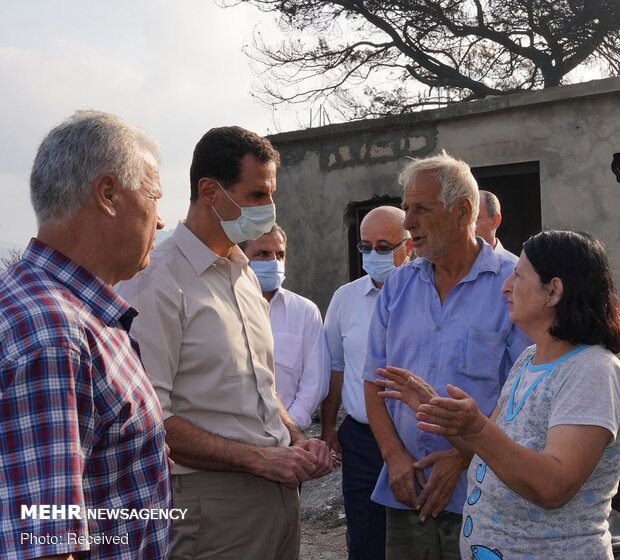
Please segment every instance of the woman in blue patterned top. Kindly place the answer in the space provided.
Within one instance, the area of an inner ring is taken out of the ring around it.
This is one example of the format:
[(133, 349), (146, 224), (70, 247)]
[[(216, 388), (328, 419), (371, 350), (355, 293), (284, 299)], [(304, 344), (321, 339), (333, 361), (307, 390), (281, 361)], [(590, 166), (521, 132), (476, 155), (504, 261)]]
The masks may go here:
[(534, 342), (514, 364), (491, 418), (482, 415), (472, 397), (451, 384), (446, 389), (451, 398), (440, 398), (424, 380), (405, 370), (389, 367), (380, 373), (387, 379), (376, 382), (386, 389), (381, 396), (403, 400), (416, 412), (419, 430), (444, 436), (463, 453), (473, 457), (468, 471), (468, 497), (465, 505), (460, 545), (462, 558), (481, 559), (612, 559), (611, 542), (607, 521), (620, 474), (620, 443), (617, 437), (620, 424), (620, 362), (614, 354), (620, 351), (620, 310), (608, 260), (601, 244), (589, 234), (549, 230), (527, 240), (513, 274), (503, 286), (512, 319)]

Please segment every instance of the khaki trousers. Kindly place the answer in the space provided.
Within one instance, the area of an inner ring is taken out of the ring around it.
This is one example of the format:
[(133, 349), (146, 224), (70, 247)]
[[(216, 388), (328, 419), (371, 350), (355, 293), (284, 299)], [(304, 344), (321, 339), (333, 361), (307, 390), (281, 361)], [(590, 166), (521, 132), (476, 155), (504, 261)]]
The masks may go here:
[(185, 520), (173, 521), (170, 560), (297, 560), (299, 556), (300, 532), (299, 509), (299, 494), (297, 489), (289, 489), (280, 484), (246, 473), (204, 472), (173, 476), (173, 508), (187, 509)]

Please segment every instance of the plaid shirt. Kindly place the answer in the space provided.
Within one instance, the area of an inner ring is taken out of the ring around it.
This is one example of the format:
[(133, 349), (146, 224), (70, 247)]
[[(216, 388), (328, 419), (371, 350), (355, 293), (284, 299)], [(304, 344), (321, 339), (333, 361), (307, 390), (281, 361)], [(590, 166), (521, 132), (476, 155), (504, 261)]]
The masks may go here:
[[(36, 558), (40, 556), (72, 553), (76, 559), (158, 559), (166, 556), (169, 537), (169, 521), (154, 519), (87, 519), (84, 508), (97, 508), (137, 510), (166, 509), (171, 506), (169, 470), (164, 445), (164, 430), (160, 405), (141, 364), (136, 345), (127, 333), (136, 312), (97, 277), (33, 238), (21, 261), (0, 276), (0, 556), (3, 560)], [(82, 519), (22, 519), (22, 507), (39, 504), (81, 506)], [(96, 536), (109, 538), (106, 544), (88, 544)], [(117, 535), (122, 542), (109, 542)]]

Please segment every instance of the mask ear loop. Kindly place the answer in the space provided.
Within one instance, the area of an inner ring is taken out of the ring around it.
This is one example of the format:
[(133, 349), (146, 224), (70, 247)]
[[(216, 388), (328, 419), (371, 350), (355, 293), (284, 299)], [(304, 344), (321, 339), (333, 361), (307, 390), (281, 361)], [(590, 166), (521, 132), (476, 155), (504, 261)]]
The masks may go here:
[[(237, 204), (222, 186), (220, 182), (217, 179), (213, 178), (213, 180), (229, 199), (242, 211), (242, 207)], [(223, 220), (212, 204), (211, 208), (221, 222), (223, 222), (226, 220)]]
[(224, 193), (237, 207), (241, 209), (242, 207), (237, 204), (223, 187), (217, 179), (213, 179)]
[(218, 212), (216, 211), (214, 206), (212, 204), (211, 208), (212, 210), (221, 222), (222, 221), (223, 221)]

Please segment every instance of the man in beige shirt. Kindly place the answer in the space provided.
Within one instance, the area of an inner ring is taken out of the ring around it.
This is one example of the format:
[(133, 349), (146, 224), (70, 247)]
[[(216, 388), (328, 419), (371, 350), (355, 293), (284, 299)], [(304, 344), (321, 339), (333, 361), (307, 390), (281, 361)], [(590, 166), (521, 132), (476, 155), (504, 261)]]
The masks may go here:
[(326, 444), (316, 439), (306, 439), (290, 420), (275, 393), (273, 347), (267, 304), (261, 295), (259, 283), (236, 243), (255, 238), (270, 230), (275, 220), (273, 201), (279, 155), (269, 141), (239, 127), (222, 127), (208, 131), (196, 146), (190, 172), (191, 186), (190, 205), (185, 222), (179, 223), (172, 236), (155, 248), (148, 268), (118, 290), (140, 311), (132, 330), (140, 343), (143, 361), (160, 400), (164, 414), (167, 442), (176, 465), (173, 470), (174, 507), (189, 509), (184, 519), (174, 521), (171, 560), (205, 557), (224, 559), (252, 558), (289, 560), (299, 557), (299, 509), (298, 486), (302, 481), (326, 475), (332, 468), (331, 456)]

